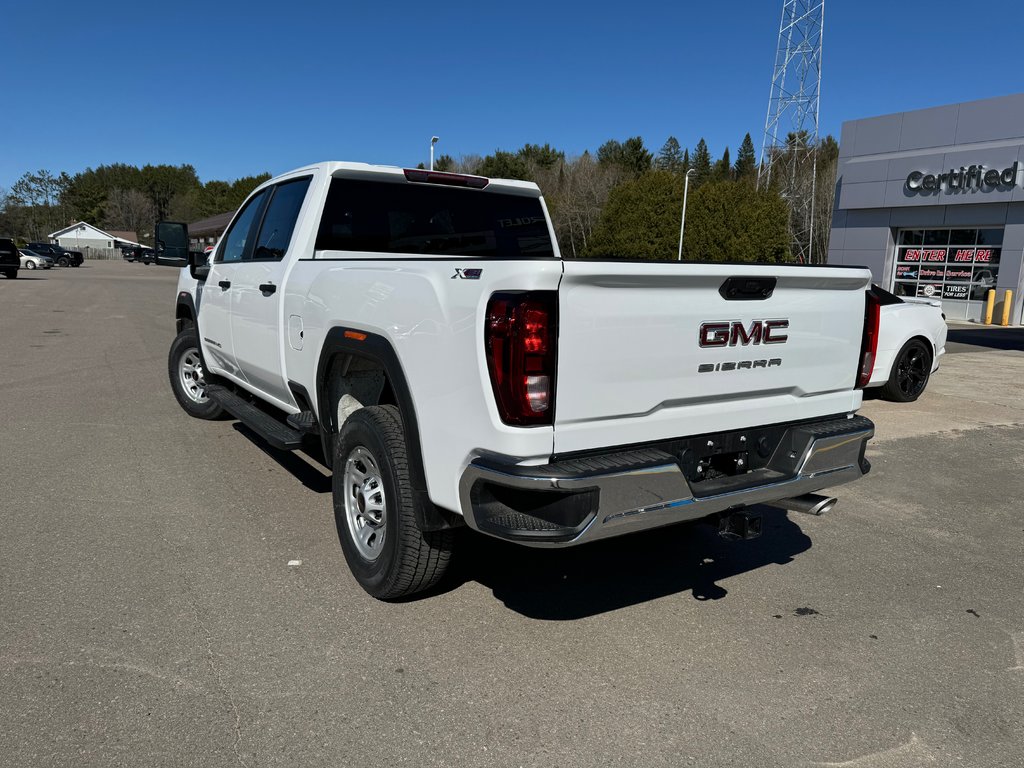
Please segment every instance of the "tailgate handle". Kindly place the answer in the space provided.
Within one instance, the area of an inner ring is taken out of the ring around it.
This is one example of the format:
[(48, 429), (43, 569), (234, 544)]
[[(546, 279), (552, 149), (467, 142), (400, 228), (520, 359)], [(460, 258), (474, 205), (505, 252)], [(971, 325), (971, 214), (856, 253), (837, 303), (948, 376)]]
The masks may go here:
[(720, 286), (719, 293), (725, 300), (764, 300), (771, 297), (776, 286), (776, 277), (730, 277)]

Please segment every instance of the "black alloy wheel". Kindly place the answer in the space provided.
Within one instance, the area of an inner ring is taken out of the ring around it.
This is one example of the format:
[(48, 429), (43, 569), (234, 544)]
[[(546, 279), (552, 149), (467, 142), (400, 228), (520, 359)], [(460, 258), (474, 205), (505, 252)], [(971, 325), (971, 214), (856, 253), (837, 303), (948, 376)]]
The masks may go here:
[(885, 399), (897, 402), (911, 402), (917, 400), (924, 391), (930, 377), (932, 357), (929, 347), (920, 339), (912, 339), (905, 344), (896, 357), (889, 381), (883, 387), (882, 394)]

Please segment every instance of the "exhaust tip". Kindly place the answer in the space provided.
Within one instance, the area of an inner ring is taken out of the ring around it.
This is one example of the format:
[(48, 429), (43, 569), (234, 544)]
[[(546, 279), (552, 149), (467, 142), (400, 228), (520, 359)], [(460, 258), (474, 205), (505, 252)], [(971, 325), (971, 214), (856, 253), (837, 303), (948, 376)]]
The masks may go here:
[(813, 494), (806, 494), (798, 497), (783, 499), (774, 504), (779, 507), (788, 510), (816, 516), (820, 516), (832, 511), (838, 502), (838, 498)]

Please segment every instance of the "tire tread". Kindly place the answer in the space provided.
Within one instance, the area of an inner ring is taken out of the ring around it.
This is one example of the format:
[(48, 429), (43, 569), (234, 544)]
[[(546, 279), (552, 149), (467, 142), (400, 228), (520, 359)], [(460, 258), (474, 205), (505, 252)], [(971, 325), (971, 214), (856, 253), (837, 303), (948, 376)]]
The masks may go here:
[[(453, 531), (421, 532), (416, 520), (414, 495), (410, 480), (405, 434), (400, 413), (394, 405), (363, 407), (349, 418), (359, 420), (376, 433), (388, 454), (396, 481), (397, 502), (395, 510), (398, 521), (397, 530), (387, 532), (393, 536), (398, 535), (395, 561), (381, 584), (372, 588), (359, 581), (370, 594), (381, 599), (396, 599), (428, 590), (437, 584), (445, 574), (451, 561), (454, 542)], [(335, 471), (340, 472), (346, 458), (338, 454), (335, 458)], [(343, 533), (343, 521), (338, 521), (339, 533)]]

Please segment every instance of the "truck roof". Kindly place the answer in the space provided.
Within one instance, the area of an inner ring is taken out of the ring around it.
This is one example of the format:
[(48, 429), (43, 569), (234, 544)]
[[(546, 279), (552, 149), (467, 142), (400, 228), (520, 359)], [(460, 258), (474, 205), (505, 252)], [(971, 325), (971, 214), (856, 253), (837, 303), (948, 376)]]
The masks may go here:
[[(270, 184), (284, 178), (316, 170), (321, 170), (334, 177), (339, 177), (384, 180), (399, 182), (406, 182), (405, 169), (397, 166), (384, 165), (345, 161), (327, 161), (302, 167), (278, 176), (265, 183)], [(486, 188), (488, 190), (528, 196), (540, 196), (541, 192), (538, 186), (532, 182), (511, 179), (489, 178)]]

